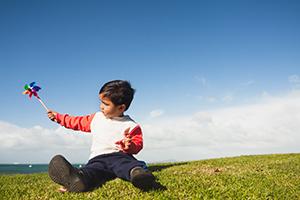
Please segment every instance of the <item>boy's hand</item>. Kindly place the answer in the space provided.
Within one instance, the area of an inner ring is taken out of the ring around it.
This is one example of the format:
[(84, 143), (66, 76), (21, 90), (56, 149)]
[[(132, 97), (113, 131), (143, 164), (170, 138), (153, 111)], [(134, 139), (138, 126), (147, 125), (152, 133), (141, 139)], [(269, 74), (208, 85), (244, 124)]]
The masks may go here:
[(132, 139), (129, 133), (130, 128), (127, 128), (124, 132), (124, 134), (125, 138), (123, 139), (124, 145), (123, 151), (124, 149), (125, 151), (129, 149), (130, 149), (130, 148), (132, 144)]
[(48, 118), (53, 121), (56, 121), (56, 118), (57, 112), (51, 111), (53, 110), (48, 110), (47, 115), (48, 113)]
[(127, 128), (124, 132), (124, 139), (123, 139), (120, 141), (116, 142), (117, 146), (118, 144), (119, 146), (122, 151), (126, 151), (130, 149), (132, 145), (132, 138), (129, 133), (130, 128)]

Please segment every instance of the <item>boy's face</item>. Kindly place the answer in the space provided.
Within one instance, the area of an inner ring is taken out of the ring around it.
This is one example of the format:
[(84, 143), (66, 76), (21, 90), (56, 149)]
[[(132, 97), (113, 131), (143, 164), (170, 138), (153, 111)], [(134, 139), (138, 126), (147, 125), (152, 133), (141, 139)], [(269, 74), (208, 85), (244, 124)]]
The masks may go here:
[(120, 105), (115, 105), (110, 99), (106, 97), (101, 93), (99, 96), (100, 100), (101, 100), (100, 109), (104, 116), (108, 118), (119, 117), (123, 116), (123, 114), (125, 110), (126, 106), (124, 104)]

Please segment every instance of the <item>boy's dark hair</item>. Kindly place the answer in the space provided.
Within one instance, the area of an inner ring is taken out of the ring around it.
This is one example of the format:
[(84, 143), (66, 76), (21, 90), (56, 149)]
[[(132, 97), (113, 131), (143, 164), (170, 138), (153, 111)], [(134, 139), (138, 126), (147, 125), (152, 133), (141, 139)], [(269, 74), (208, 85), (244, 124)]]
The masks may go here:
[(114, 80), (109, 82), (108, 82), (103, 85), (99, 92), (99, 94), (103, 94), (104, 96), (105, 97), (110, 99), (114, 105), (120, 105), (125, 104), (126, 108), (125, 107), (125, 112), (129, 107), (133, 99), (133, 98), (135, 91), (131, 86), (131, 85), (128, 81), (120, 80)]

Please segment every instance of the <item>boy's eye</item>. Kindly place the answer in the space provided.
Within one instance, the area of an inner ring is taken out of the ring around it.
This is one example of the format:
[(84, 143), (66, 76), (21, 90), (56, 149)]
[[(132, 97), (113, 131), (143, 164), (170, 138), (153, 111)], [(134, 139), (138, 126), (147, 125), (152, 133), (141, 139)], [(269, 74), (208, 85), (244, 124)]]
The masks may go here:
[(106, 106), (108, 106), (108, 104), (102, 101), (100, 102), (102, 103)]

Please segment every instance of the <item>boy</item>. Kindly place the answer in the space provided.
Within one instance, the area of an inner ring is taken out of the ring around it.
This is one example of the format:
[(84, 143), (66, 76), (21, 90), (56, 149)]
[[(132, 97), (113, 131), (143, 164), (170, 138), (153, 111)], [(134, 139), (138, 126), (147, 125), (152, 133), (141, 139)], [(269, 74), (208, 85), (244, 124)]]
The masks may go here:
[(93, 135), (91, 150), (91, 154), (88, 163), (83, 167), (79, 169), (73, 167), (62, 155), (57, 155), (53, 157), (49, 164), (49, 176), (55, 182), (63, 186), (60, 191), (81, 192), (90, 191), (107, 181), (117, 177), (131, 182), (134, 186), (143, 190), (150, 189), (153, 185), (155, 179), (151, 172), (145, 169), (144, 165), (133, 157), (132, 154), (136, 154), (143, 148), (143, 141), (141, 128), (127, 115), (123, 115), (130, 105), (135, 91), (131, 86), (129, 82), (120, 80), (115, 80), (104, 84), (100, 90), (99, 97), (101, 101), (100, 108), (100, 112), (85, 116), (78, 116), (74, 117), (67, 114), (62, 114), (49, 110), (48, 117), (52, 120), (67, 128), (87, 132), (91, 132)]

